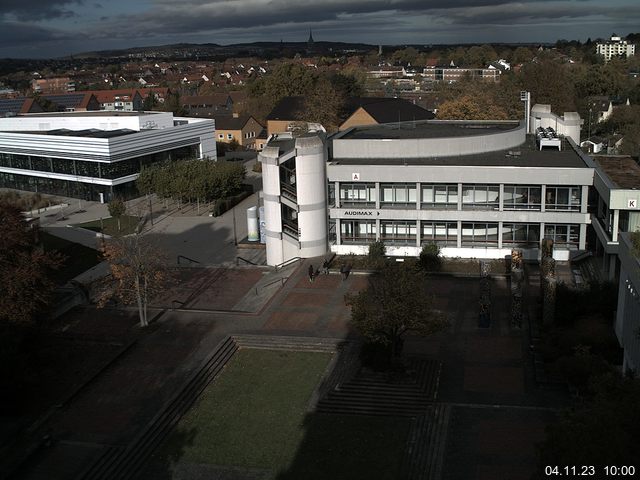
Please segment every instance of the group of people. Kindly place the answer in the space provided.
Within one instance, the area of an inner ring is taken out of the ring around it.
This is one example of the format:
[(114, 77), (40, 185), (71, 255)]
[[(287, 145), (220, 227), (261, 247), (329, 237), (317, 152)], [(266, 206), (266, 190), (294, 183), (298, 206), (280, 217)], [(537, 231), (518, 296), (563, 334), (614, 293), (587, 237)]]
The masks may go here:
[[(316, 277), (320, 275), (320, 270), (315, 270), (312, 264), (310, 264), (309, 267), (308, 271), (309, 281), (313, 282), (315, 278)], [(325, 275), (329, 275), (329, 260), (325, 259), (322, 266), (322, 270)]]
[[(313, 282), (316, 277), (320, 275), (320, 270), (315, 270), (313, 265), (310, 263), (308, 271), (309, 281)], [(342, 264), (340, 268), (340, 272), (342, 276), (343, 281), (346, 280), (350, 272), (351, 268), (349, 265)], [(322, 265), (322, 271), (325, 275), (329, 275), (329, 271), (330, 263), (326, 258)]]

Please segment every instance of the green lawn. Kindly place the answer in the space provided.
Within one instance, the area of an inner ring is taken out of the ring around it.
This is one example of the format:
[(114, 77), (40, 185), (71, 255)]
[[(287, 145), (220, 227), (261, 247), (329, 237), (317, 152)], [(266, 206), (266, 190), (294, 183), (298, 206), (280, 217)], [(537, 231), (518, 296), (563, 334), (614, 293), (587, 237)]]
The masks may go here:
[(100, 255), (98, 251), (88, 247), (55, 236), (43, 231), (39, 231), (39, 237), (44, 247), (45, 251), (59, 251), (65, 258), (63, 265), (58, 270), (54, 271), (53, 276), (55, 282), (61, 285), (72, 279), (100, 262)]
[(223, 372), (203, 393), (198, 402), (183, 418), (155, 458), (156, 465), (178, 462), (271, 470), (280, 479), (396, 479), (398, 475), (409, 427), (408, 419), (318, 414), (308, 414), (307, 409), (311, 394), (321, 378), (330, 359), (331, 354), (243, 349), (236, 353)]
[(139, 217), (125, 215), (120, 218), (120, 230), (118, 230), (118, 223), (116, 218), (110, 217), (100, 220), (96, 220), (80, 224), (75, 224), (73, 226), (82, 228), (112, 236), (119, 235), (126, 235), (134, 233), (139, 221)]

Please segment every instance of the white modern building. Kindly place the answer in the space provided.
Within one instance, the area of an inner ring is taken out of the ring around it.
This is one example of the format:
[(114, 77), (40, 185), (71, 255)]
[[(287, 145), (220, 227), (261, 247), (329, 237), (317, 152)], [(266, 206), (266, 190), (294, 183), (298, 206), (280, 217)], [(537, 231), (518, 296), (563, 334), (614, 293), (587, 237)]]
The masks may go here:
[(604, 56), (605, 63), (606, 62), (610, 61), (612, 57), (623, 56), (630, 56), (635, 55), (635, 44), (629, 44), (626, 40), (622, 40), (620, 36), (612, 36), (609, 41), (602, 43), (596, 43), (596, 53)]
[(130, 198), (137, 195), (135, 182), (141, 169), (145, 166), (161, 162), (189, 158), (216, 160), (215, 127), (213, 120), (175, 117), (168, 112), (76, 112), (29, 114), (0, 118), (0, 187), (10, 188), (98, 201), (107, 201), (114, 195)]
[(615, 331), (619, 342), (624, 351), (623, 360), (623, 373), (635, 372), (638, 376), (640, 365), (640, 262), (638, 252), (634, 250), (630, 233), (621, 233), (619, 247), (620, 271), (617, 312), (616, 317)]
[[(321, 135), (272, 139), (258, 159), (263, 163), (264, 200), (267, 229), (267, 263), (274, 265), (295, 257), (319, 256), (327, 252), (365, 254), (371, 241), (382, 240), (391, 256), (417, 256), (424, 244), (437, 243), (445, 256), (471, 258), (503, 258), (515, 247), (523, 249), (526, 258), (538, 258), (541, 239), (550, 237), (555, 241), (554, 256), (559, 260), (568, 260), (571, 252), (585, 249), (587, 227), (591, 221), (587, 208), (588, 192), (593, 182), (594, 168), (588, 165), (572, 137), (575, 133), (569, 128), (565, 136), (549, 134), (550, 147), (541, 143), (539, 136), (527, 134), (526, 122), (430, 121), (357, 127), (336, 133), (326, 144)], [(532, 121), (529, 128), (535, 132), (543, 124)], [(580, 120), (576, 119), (578, 140)]]
[(630, 156), (596, 155), (586, 160), (595, 168), (594, 185), (594, 207), (592, 215), (592, 225), (595, 236), (595, 241), (591, 248), (602, 262), (602, 270), (609, 280), (614, 280), (619, 273), (619, 264), (618, 257), (621, 233), (640, 230), (640, 165)]
[(262, 163), (267, 263), (271, 265), (277, 265), (295, 257), (309, 258), (325, 254), (327, 250), (327, 189), (326, 172), (327, 150), (324, 132), (303, 134), (295, 139), (292, 134), (279, 134), (271, 140), (258, 156)]

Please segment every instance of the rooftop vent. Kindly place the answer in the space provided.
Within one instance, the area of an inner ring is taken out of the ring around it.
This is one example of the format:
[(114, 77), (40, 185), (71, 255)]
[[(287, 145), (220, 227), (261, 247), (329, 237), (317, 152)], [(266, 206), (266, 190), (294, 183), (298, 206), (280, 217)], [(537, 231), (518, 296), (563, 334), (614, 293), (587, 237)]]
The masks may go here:
[(536, 130), (536, 142), (540, 151), (544, 147), (550, 147), (557, 148), (560, 152), (561, 148), (561, 139), (553, 128), (549, 127), (545, 128), (539, 126)]

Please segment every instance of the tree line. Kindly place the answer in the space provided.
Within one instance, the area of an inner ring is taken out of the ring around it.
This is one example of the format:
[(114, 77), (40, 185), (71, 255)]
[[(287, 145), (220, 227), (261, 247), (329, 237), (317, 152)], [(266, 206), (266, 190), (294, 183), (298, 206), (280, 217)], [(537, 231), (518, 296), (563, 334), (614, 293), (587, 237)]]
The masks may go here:
[(179, 202), (208, 201), (227, 197), (238, 192), (241, 188), (246, 173), (243, 164), (221, 161), (215, 162), (204, 160), (183, 160), (175, 162), (154, 165), (143, 168), (137, 181), (138, 190), (145, 195), (154, 193), (163, 198), (170, 198)]

